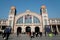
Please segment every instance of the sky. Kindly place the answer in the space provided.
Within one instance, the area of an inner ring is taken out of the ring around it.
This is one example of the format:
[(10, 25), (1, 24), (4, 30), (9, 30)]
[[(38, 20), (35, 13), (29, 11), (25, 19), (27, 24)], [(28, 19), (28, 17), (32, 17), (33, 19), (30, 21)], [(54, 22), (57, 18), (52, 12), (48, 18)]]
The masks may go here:
[(0, 19), (8, 18), (10, 8), (12, 7), (10, 6), (15, 6), (17, 11), (17, 14), (25, 12), (27, 10), (31, 10), (33, 12), (37, 12), (35, 13), (40, 14), (40, 9), (42, 5), (45, 5), (47, 9), (48, 17), (51, 18), (60, 18), (60, 0), (0, 0)]

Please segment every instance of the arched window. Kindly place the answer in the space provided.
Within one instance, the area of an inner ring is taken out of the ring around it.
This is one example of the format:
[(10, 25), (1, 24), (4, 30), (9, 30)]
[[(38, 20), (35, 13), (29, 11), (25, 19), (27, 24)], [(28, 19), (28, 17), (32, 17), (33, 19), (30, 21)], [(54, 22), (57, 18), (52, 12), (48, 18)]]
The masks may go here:
[(26, 28), (26, 32), (31, 32), (31, 27), (27, 26)]
[(17, 20), (17, 24), (19, 24), (23, 23), (23, 16), (21, 17)]
[(25, 23), (32, 23), (32, 16), (30, 15), (25, 15)]
[[(32, 19), (32, 15), (28, 15), (30, 14), (24, 16), (24, 23), (27, 24), (31, 24), (32, 22), (35, 23), (40, 23), (40, 21), (37, 17), (33, 16), (33, 21)], [(17, 24), (22, 24), (23, 22), (23, 16), (21, 17), (17, 20)]]
[(33, 23), (40, 23), (40, 21), (37, 17), (33, 16)]

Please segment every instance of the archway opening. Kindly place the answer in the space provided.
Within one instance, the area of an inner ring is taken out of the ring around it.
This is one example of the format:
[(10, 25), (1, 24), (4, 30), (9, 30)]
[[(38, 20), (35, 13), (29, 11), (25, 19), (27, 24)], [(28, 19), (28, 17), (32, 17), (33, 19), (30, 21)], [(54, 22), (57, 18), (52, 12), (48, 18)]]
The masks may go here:
[(2, 26), (1, 30), (2, 29), (3, 30), (8, 26)]
[(26, 28), (26, 32), (31, 32), (31, 29), (28, 25)]
[(40, 32), (40, 28), (39, 27), (35, 27), (35, 32)]
[(18, 27), (17, 30), (18, 33), (21, 33), (22, 29), (21, 27)]

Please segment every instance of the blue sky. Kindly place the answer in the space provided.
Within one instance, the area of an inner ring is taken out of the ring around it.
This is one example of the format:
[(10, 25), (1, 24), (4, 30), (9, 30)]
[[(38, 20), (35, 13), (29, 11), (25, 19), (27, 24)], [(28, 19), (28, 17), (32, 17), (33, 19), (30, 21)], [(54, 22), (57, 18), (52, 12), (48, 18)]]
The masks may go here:
[(27, 9), (33, 11), (31, 12), (35, 12), (39, 14), (40, 14), (40, 8), (42, 5), (46, 5), (47, 10), (48, 12), (49, 18), (60, 18), (60, 0), (0, 0), (0, 19), (7, 18), (8, 18), (9, 12), (11, 6), (15, 6), (17, 11), (17, 14), (21, 13), (26, 11)]

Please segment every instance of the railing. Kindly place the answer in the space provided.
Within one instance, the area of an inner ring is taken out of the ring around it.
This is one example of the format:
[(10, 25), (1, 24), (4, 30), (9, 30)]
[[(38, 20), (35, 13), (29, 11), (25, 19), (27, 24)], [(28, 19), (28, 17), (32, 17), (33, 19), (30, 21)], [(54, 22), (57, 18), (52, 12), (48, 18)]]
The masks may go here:
[(60, 24), (60, 22), (49, 22), (49, 24)]

